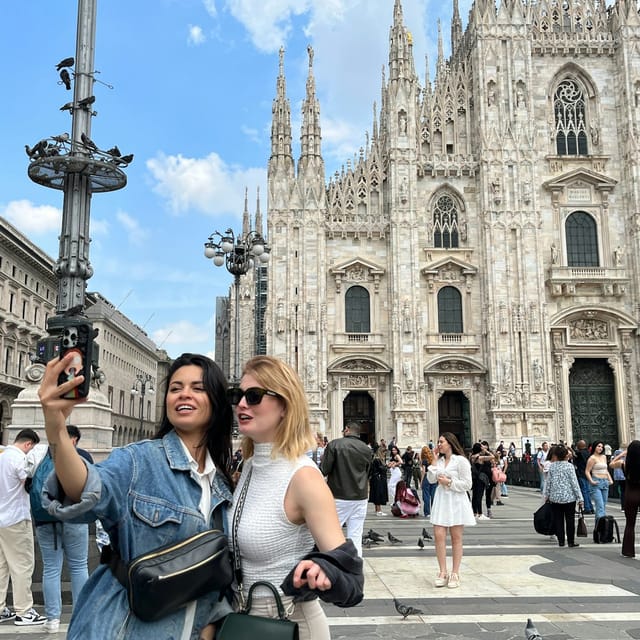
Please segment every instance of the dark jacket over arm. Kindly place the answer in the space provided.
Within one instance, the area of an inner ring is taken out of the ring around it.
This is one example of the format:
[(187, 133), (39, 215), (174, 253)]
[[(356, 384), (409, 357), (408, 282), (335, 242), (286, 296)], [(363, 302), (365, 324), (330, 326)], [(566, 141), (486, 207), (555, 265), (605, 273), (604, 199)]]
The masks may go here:
[(360, 603), (363, 598), (364, 577), (363, 572), (363, 563), (351, 539), (347, 541), (338, 547), (328, 552), (321, 552), (315, 549), (301, 560), (312, 560), (320, 566), (331, 582), (332, 587), (326, 591), (311, 589), (306, 585), (298, 589), (293, 586), (294, 567), (281, 584), (281, 588), (285, 595), (293, 596), (295, 601), (304, 601), (311, 600), (317, 597), (326, 602), (334, 604), (340, 607), (351, 607)]

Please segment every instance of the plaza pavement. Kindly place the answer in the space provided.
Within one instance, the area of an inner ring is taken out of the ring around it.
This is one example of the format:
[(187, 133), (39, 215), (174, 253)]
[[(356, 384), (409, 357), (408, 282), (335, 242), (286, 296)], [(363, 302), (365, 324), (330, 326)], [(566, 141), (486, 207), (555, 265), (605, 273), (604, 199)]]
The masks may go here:
[[(619, 544), (596, 545), (591, 537), (579, 539), (580, 548), (558, 547), (556, 542), (534, 533), (531, 515), (540, 503), (540, 494), (531, 488), (511, 487), (504, 506), (494, 506), (493, 519), (465, 529), (460, 589), (433, 588), (437, 567), (432, 541), (426, 541), (422, 551), (416, 543), (424, 526), (431, 532), (430, 524), (423, 518), (401, 520), (393, 517), (375, 517), (371, 505), (364, 530), (373, 528), (384, 536), (390, 531), (403, 542), (392, 545), (387, 542), (364, 550), (366, 583), (364, 603), (348, 610), (325, 605), (331, 628), (331, 640), (409, 640), (426, 638), (430, 640), (524, 640), (526, 619), (531, 617), (543, 640), (640, 640), (640, 560), (621, 557)], [(48, 635), (40, 628), (20, 628), (10, 623), (0, 624), (0, 639), (29, 637), (36, 640), (65, 637), (70, 607), (66, 604), (59, 635)], [(404, 619), (394, 610), (393, 597), (424, 612)], [(608, 504), (608, 512), (616, 517), (622, 534), (625, 520), (617, 501)], [(40, 602), (39, 585), (34, 583), (35, 602)], [(593, 516), (586, 516), (590, 535), (593, 529)]]

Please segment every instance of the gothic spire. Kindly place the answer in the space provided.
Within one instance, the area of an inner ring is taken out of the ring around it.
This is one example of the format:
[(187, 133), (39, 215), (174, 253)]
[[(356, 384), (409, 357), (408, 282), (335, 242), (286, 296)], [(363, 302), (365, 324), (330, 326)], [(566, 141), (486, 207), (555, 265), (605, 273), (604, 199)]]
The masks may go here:
[(403, 14), (400, 0), (395, 0), (393, 25), (390, 29), (389, 73), (389, 80), (392, 82), (401, 78), (412, 80), (414, 79), (414, 67), (412, 49), (412, 37), (403, 24)]
[(248, 206), (248, 189), (249, 188), (245, 187), (244, 208), (243, 215), (242, 234), (245, 238), (251, 232), (250, 226), (250, 220)]
[(437, 22), (438, 26), (438, 54), (436, 66), (436, 84), (438, 84), (438, 80), (442, 81), (445, 65), (444, 50), (443, 43), (442, 30), (442, 26), (439, 18)]
[(300, 164), (301, 168), (305, 168), (310, 162), (319, 163), (324, 172), (321, 147), (320, 108), (316, 94), (315, 79), (313, 73), (313, 64), (314, 52), (310, 44), (307, 48), (309, 59), (309, 68), (306, 86), (306, 94), (302, 109), (301, 150)]
[(258, 185), (257, 190), (256, 203), (255, 220), (255, 224), (254, 229), (257, 234), (263, 237), (263, 224), (261, 211), (260, 206), (260, 188)]
[(453, 13), (451, 25), (451, 36), (452, 58), (453, 58), (458, 48), (459, 43), (461, 42), (463, 33), (462, 28), (462, 24), (459, 13), (459, 7), (458, 0), (453, 0)]
[(273, 173), (280, 167), (284, 167), (288, 176), (293, 177), (293, 164), (291, 126), (290, 104), (286, 94), (286, 82), (284, 72), (284, 49), (282, 46), (279, 51), (279, 74), (277, 80), (277, 92), (272, 107), (271, 152), (269, 163), (269, 173)]

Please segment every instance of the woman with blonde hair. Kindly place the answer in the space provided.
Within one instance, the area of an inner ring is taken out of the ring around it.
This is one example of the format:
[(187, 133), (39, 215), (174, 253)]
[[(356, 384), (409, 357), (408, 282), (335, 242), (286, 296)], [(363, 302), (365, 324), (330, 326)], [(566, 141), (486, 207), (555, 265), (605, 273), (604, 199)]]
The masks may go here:
[(423, 506), (423, 514), (425, 518), (430, 518), (431, 510), (431, 506), (437, 485), (437, 483), (430, 482), (427, 476), (427, 470), (428, 466), (433, 464), (434, 456), (430, 447), (426, 445), (422, 447), (420, 454), (422, 473), (422, 478), (421, 482)]
[[(328, 622), (317, 598), (343, 606), (353, 606), (361, 601), (363, 584), (362, 563), (352, 542), (344, 539), (332, 495), (318, 468), (306, 454), (314, 441), (304, 389), (296, 372), (281, 360), (268, 356), (256, 356), (246, 363), (239, 385), (229, 390), (229, 399), (235, 409), (245, 462), (228, 517), (233, 547), (239, 555), (243, 581), (237, 587), (239, 601), (246, 599), (250, 586), (259, 581), (271, 582), (279, 591), (290, 619), (299, 624), (300, 640), (326, 640), (330, 638)], [(273, 596), (266, 587), (257, 587), (253, 593), (251, 614), (268, 617), (277, 616)]]

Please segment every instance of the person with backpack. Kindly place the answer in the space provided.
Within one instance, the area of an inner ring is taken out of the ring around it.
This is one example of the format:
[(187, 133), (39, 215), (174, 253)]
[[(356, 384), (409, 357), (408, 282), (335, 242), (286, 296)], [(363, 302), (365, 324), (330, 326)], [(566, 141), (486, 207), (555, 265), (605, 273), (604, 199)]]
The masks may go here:
[(628, 447), (613, 458), (610, 464), (614, 469), (622, 469), (625, 476), (624, 508), (625, 516), (625, 526), (623, 535), (621, 555), (627, 558), (635, 558), (635, 528), (638, 510), (640, 506), (640, 440), (633, 440)]
[(581, 510), (584, 504), (574, 465), (569, 460), (570, 454), (566, 446), (559, 444), (551, 447), (548, 454), (550, 462), (546, 480), (544, 484), (543, 493), (543, 499), (551, 504), (554, 521), (555, 534), (560, 547), (565, 547), (565, 524), (566, 526), (566, 540), (570, 548), (580, 546), (575, 541), (575, 520), (576, 502)]
[[(49, 449), (34, 472), (30, 489), (31, 511), (43, 563), (42, 583), (46, 621), (44, 627), (48, 633), (58, 633), (62, 608), (61, 585), (62, 567), (65, 559), (67, 563), (71, 582), (72, 601), (76, 603), (81, 590), (88, 578), (88, 559), (89, 525), (84, 523), (64, 523), (49, 514), (42, 504), (42, 493), (44, 484), (55, 467)], [(93, 465), (93, 459), (90, 453), (76, 446), (82, 434), (77, 426), (69, 424), (65, 427), (70, 439), (79, 455)]]

